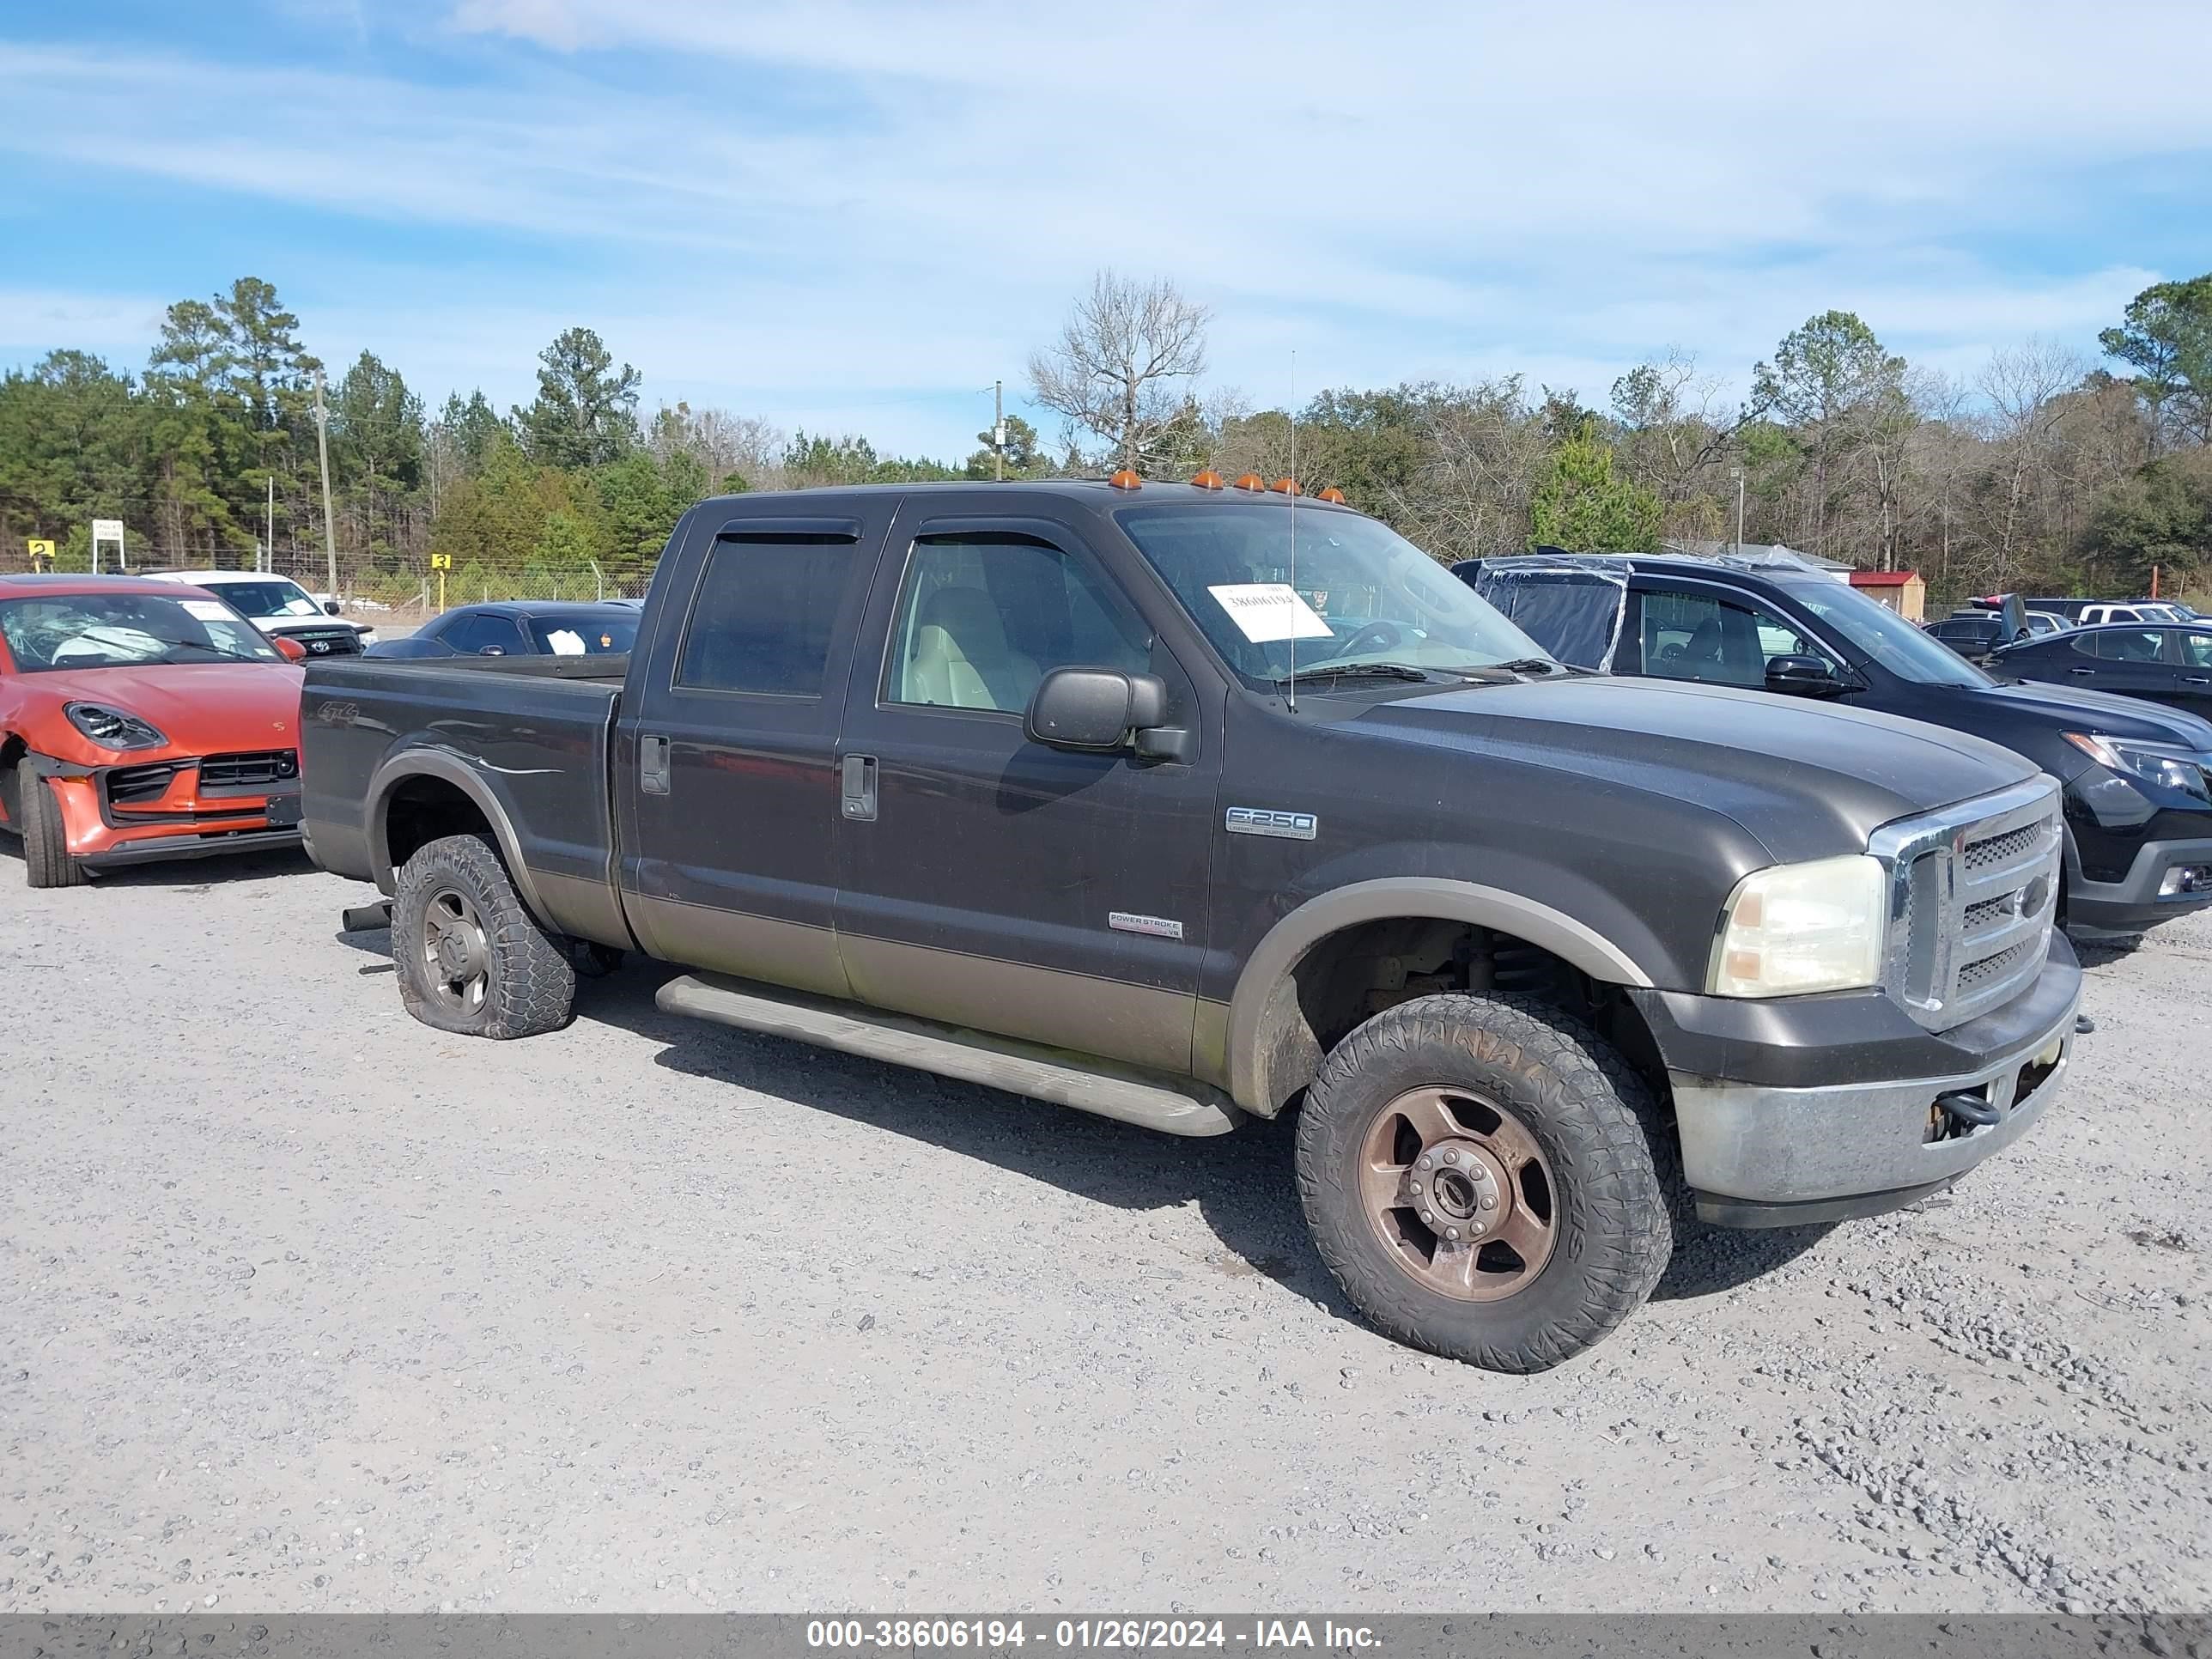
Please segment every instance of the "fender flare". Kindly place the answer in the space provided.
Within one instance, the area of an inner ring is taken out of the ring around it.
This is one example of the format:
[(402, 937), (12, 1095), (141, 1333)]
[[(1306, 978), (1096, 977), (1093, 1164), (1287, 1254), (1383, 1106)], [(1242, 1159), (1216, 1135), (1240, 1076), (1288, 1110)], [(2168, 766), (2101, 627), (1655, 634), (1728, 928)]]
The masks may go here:
[(540, 926), (557, 933), (538, 895), (532, 872), (521, 857), (519, 840), (508, 814), (481, 774), (457, 757), (440, 749), (418, 748), (401, 750), (389, 757), (373, 775), (368, 790), (364, 826), (374, 877), (380, 891), (391, 897), (396, 890), (396, 873), (390, 854), (387, 821), (391, 799), (400, 786), (415, 777), (432, 777), (457, 787), (483, 814), (491, 829), (501, 857), (526, 908)]
[(1406, 918), (1427, 918), (1489, 927), (1546, 949), (1596, 981), (1647, 988), (1655, 982), (1632, 957), (1599, 933), (1568, 915), (1519, 894), (1467, 881), (1431, 877), (1396, 877), (1354, 882), (1310, 898), (1276, 922), (1252, 952), (1238, 978), (1230, 1008), (1228, 1051), (1230, 1093), (1239, 1106), (1262, 1115), (1273, 1115), (1281, 1103), (1267, 1099), (1262, 1048), (1269, 1009), (1297, 965), (1316, 944), (1346, 927), (1367, 922)]

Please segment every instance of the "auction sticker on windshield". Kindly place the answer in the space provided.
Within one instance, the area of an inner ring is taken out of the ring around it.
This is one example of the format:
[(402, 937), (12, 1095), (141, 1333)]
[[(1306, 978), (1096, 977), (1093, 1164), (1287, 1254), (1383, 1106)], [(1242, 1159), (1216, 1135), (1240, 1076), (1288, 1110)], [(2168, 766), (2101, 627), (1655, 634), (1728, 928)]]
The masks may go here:
[(187, 614), (198, 620), (204, 622), (228, 622), (233, 620), (232, 611), (222, 603), (210, 600), (187, 599), (179, 601)]
[(1329, 626), (1290, 585), (1282, 582), (1212, 586), (1207, 589), (1250, 642), (1260, 644), (1297, 639), (1334, 637)]

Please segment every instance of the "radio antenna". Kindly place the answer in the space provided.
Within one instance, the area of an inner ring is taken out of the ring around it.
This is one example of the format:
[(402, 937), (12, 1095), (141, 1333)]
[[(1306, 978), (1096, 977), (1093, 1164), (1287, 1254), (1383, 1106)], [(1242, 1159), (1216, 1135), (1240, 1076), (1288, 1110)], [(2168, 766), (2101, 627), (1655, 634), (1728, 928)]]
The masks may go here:
[(1298, 598), (1297, 586), (1297, 539), (1296, 511), (1298, 491), (1297, 459), (1296, 355), (1294, 348), (1290, 354), (1290, 407), (1289, 574), (1293, 599), (1289, 642), (1288, 710), (1294, 714), (1297, 711), (1296, 688)]

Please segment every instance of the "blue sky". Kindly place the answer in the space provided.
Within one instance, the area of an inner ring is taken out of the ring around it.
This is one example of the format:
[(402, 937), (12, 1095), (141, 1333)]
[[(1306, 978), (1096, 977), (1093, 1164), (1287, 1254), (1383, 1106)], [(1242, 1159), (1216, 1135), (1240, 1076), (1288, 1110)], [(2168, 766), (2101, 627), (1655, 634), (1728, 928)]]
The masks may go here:
[(1099, 266), (1172, 277), (1214, 311), (1209, 381), (1262, 407), (1320, 387), (1521, 373), (1601, 404), (1614, 375), (1670, 346), (1693, 353), (1729, 397), (1787, 329), (1830, 306), (1858, 310), (1892, 348), (1968, 380), (1991, 349), (2038, 336), (2083, 350), (2148, 282), (2212, 270), (2212, 106), (2185, 65), (2212, 59), (2212, 15), (2199, 0), (2130, 6), (1870, 0), (1844, 15), (1772, 5), (1275, 4), (1056, 6), (688, 0), (90, 0), (0, 15), (1, 364), (76, 344), (138, 369), (166, 304), (252, 273), (273, 281), (327, 362), (374, 348), (431, 400), (479, 384), (501, 404), (528, 397), (536, 351), (563, 326), (588, 323), (644, 374), (644, 406), (683, 398), (795, 427), (866, 432), (884, 450), (964, 455), (998, 378), (1018, 410), (1025, 362)]

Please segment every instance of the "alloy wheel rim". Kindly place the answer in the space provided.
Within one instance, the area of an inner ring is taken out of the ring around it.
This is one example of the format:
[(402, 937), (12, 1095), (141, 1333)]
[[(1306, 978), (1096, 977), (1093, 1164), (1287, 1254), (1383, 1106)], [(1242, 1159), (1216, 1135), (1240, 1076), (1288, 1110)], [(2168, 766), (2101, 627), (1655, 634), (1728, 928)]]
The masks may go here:
[(1358, 1171), (1363, 1209), (1376, 1237), (1399, 1267), (1419, 1284), (1458, 1300), (1484, 1304), (1509, 1298), (1531, 1285), (1553, 1255), (1558, 1231), (1556, 1191), (1548, 1164), (1533, 1134), (1511, 1112), (1480, 1091), (1431, 1085), (1403, 1092), (1377, 1110), (1361, 1140)]

